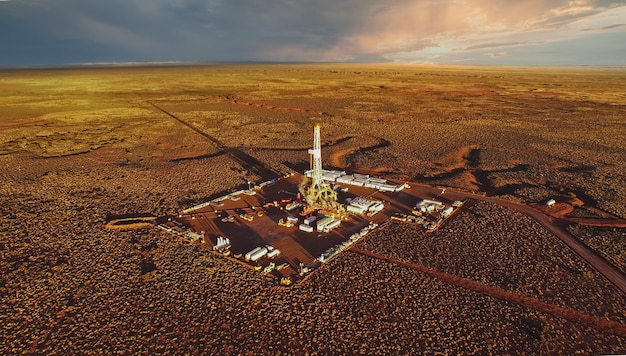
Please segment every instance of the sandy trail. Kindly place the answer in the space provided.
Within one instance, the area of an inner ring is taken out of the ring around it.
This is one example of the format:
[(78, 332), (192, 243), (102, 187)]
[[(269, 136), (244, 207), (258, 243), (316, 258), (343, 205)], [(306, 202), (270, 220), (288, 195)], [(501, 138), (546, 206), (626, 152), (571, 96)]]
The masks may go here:
[(437, 279), (448, 284), (467, 289), (495, 298), (558, 317), (621, 337), (626, 337), (626, 325), (599, 317), (593, 316), (568, 308), (548, 303), (520, 294), (508, 291), (492, 286), (487, 285), (471, 280), (446, 273), (434, 270), (424, 266), (404, 261), (366, 250), (352, 247), (350, 251), (366, 256), (409, 268)]
[[(597, 252), (586, 245), (568, 231), (565, 227), (560, 224), (556, 223), (554, 219), (541, 211), (527, 205), (504, 199), (465, 192), (454, 188), (446, 188), (446, 197), (456, 200), (471, 199), (487, 201), (519, 212), (535, 220), (536, 221), (566, 244), (567, 246), (612, 283), (626, 296), (626, 274), (612, 264)], [(442, 189), (418, 183), (410, 183), (411, 186), (418, 187), (437, 195)]]
[[(453, 192), (458, 201), (467, 198), (488, 201), (517, 211), (535, 220), (562, 240), (565, 244), (617, 287), (620, 291), (626, 295), (626, 275), (619, 269), (614, 266), (597, 252), (587, 246), (561, 226), (554, 223), (553, 218), (538, 210), (526, 205), (503, 199), (475, 194), (449, 188), (448, 195)], [(259, 161), (239, 150), (225, 147), (220, 141), (150, 102), (151, 106), (192, 129), (210, 141), (219, 149), (223, 150), (234, 159), (246, 166), (257, 170), (260, 176), (274, 177), (277, 175)], [(471, 150), (481, 146), (469, 145), (449, 154), (443, 161), (450, 160), (453, 165), (465, 164), (466, 157)], [(368, 135), (348, 135), (344, 137), (337, 136), (335, 143), (349, 137), (362, 137), (379, 140), (375, 145), (359, 148), (360, 151), (374, 149), (390, 143), (381, 138)], [(338, 168), (343, 168), (343, 157), (353, 151), (352, 147), (336, 152), (330, 159)], [(440, 188), (425, 185), (417, 183), (410, 183), (437, 194)], [(622, 227), (623, 220), (611, 220), (610, 224), (600, 226), (611, 226)], [(604, 221), (584, 218), (582, 222), (608, 224)]]

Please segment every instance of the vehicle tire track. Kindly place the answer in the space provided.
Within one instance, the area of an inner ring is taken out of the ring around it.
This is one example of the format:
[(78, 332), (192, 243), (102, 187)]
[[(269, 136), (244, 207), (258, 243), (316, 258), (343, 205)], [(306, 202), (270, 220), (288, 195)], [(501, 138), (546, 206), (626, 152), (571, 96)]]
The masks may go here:
[(189, 128), (200, 135), (212, 142), (218, 150), (224, 150), (225, 146), (218, 140), (212, 136), (206, 133), (176, 116), (162, 108), (151, 102), (148, 102), (151, 106), (177, 121), (183, 125)]
[(486, 197), (476, 196), (473, 198), (491, 202), (507, 208), (513, 209), (533, 219), (557, 237), (575, 253), (579, 256), (620, 290), (626, 296), (626, 275), (618, 268), (611, 263), (598, 252), (588, 246), (575, 236), (555, 222), (552, 218), (539, 211), (529, 206), (520, 204), (510, 201), (493, 197)]
[(171, 113), (151, 102), (147, 102), (152, 106), (159, 111), (163, 113), (202, 136), (214, 144), (218, 151), (222, 151), (228, 155), (232, 159), (240, 164), (245, 168), (250, 170), (254, 173), (258, 175), (263, 179), (270, 179), (275, 178), (280, 175), (255, 158), (236, 148), (228, 147), (224, 145), (221, 141), (203, 131), (187, 122), (179, 118)]
[[(556, 220), (542, 212), (529, 206), (512, 201), (496, 197), (491, 197), (467, 192), (454, 188), (448, 188), (446, 195), (457, 200), (468, 199), (472, 199), (486, 201), (507, 208), (512, 209), (522, 214), (531, 218), (558, 238), (571, 250), (614, 285), (622, 294), (626, 295), (626, 274), (610, 262), (598, 252), (587, 245), (560, 225), (558, 219)], [(435, 189), (431, 186), (415, 182), (410, 185), (421, 186), (429, 190), (435, 195), (440, 188)]]
[(458, 287), (471, 290), (475, 292), (508, 302), (512, 303), (576, 323), (580, 324), (621, 337), (626, 338), (626, 325), (600, 317), (593, 316), (573, 309), (544, 302), (540, 300), (516, 293), (508, 291), (454, 275), (434, 270), (424, 266), (404, 261), (377, 253), (361, 249), (353, 246), (349, 251), (412, 269), (419, 272), (448, 284)]

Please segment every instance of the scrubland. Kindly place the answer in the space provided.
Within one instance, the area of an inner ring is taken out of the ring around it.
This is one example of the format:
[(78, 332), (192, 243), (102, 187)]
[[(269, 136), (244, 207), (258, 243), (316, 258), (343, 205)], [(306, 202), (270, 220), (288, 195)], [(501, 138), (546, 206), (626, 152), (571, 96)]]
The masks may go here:
[(591, 315), (604, 316), (622, 323), (626, 321), (622, 312), (626, 307), (623, 295), (555, 237), (531, 219), (518, 213), (491, 203), (478, 201), (469, 203), (457, 216), (436, 232), (431, 233), (407, 223), (393, 222), (362, 243), (366, 249), (405, 261), (416, 263), (436, 270), (515, 292), (557, 305), (567, 306)]
[[(624, 336), (615, 335), (446, 283), (400, 266), (347, 251), (293, 288), (282, 289), (276, 282), (156, 230), (114, 231), (103, 229), (107, 216), (133, 213), (172, 214), (209, 197), (264, 178), (258, 162), (278, 173), (307, 167), (313, 124), (321, 123), (324, 165), (386, 172), (392, 178), (465, 189), (541, 205), (548, 199), (579, 202), (571, 216), (609, 215), (626, 218), (626, 118), (626, 71), (621, 68), (512, 68), (323, 64), (315, 65), (223, 65), (171, 68), (103, 68), (3, 71), (0, 80), (0, 353), (87, 354), (139, 353), (224, 354), (362, 353), (367, 354), (430, 353), (623, 353), (626, 349)], [(624, 324), (624, 296), (545, 230), (528, 218), (488, 203), (469, 204), (435, 233), (427, 234), (406, 224), (389, 223), (364, 240), (359, 247), (608, 320)], [(624, 229), (572, 225), (569, 230), (623, 270)], [(243, 154), (234, 159), (231, 149)]]
[(569, 227), (572, 232), (589, 246), (599, 252), (613, 264), (623, 271), (626, 271), (626, 229), (599, 227), (593, 227), (578, 225), (573, 225)]

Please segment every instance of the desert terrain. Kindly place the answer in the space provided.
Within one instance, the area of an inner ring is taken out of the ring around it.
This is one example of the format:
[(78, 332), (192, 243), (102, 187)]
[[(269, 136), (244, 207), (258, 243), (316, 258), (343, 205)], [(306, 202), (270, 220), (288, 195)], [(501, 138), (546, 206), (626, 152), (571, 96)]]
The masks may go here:
[(141, 226), (133, 230), (106, 229), (108, 219), (120, 216), (166, 216), (248, 184), (308, 168), (312, 126), (321, 124), (324, 166), (366, 172), (400, 181), (451, 189), (528, 205), (591, 248), (617, 269), (626, 272), (626, 70), (622, 68), (591, 68), (455, 67), (378, 64), (220, 64), (192, 67), (71, 68), (0, 71), (0, 353), (5, 354), (369, 354), (511, 354), (626, 353), (626, 295), (535, 219), (487, 200), (472, 199), (436, 232), (427, 232), (410, 224), (390, 221), (291, 288), (158, 229)]

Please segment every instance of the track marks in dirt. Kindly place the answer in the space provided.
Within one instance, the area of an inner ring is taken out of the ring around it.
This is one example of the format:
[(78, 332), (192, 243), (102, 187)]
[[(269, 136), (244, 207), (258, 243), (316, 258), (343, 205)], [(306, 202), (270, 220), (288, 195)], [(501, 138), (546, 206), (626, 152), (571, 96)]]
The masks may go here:
[(219, 151), (222, 151), (235, 161), (241, 164), (244, 168), (248, 169), (264, 179), (272, 179), (279, 175), (260, 161), (253, 157), (238, 149), (224, 146), (221, 141), (192, 125), (153, 103), (149, 102), (151, 106), (182, 124), (188, 127), (214, 144)]
[[(342, 148), (332, 153), (330, 159), (333, 166), (337, 168), (344, 169), (350, 165), (347, 162), (350, 155), (367, 152), (386, 147), (391, 145), (391, 142), (379, 137), (365, 134), (354, 134), (352, 135), (345, 135), (333, 138), (336, 143), (344, 142), (348, 143), (347, 147)], [(352, 139), (359, 139), (354, 143)]]
[(589, 226), (600, 227), (625, 228), (626, 228), (626, 220), (620, 219), (615, 219), (593, 218), (561, 218), (566, 222)]
[[(337, 168), (343, 169), (348, 166), (346, 161), (347, 157), (353, 154), (370, 151), (390, 146), (391, 142), (376, 136), (365, 134), (344, 134), (331, 137), (328, 142), (323, 145), (323, 147), (335, 147), (355, 139), (359, 140), (346, 147), (340, 149), (330, 155), (331, 165)], [(286, 107), (248, 101), (232, 96), (220, 96), (219, 98), (227, 101), (233, 104), (263, 108), (269, 110), (276, 110), (288, 112), (305, 112), (318, 115), (336, 118), (345, 118), (343, 116), (301, 108)], [(217, 139), (151, 102), (147, 102), (153, 107), (193, 130), (213, 143), (220, 152), (224, 152), (232, 154), (236, 152), (241, 152), (242, 147), (227, 146)], [(290, 147), (283, 146), (279, 147), (254, 147), (255, 150), (306, 150), (311, 147)], [(387, 166), (373, 171), (380, 171), (389, 170)], [(204, 158), (208, 155), (202, 155), (197, 158)], [(250, 164), (249, 160), (245, 161)]]
[(588, 210), (599, 214), (603, 217), (575, 217), (569, 216), (574, 210), (574, 206), (586, 206), (583, 202), (576, 198), (575, 198), (568, 202), (559, 202), (550, 207), (546, 206), (538, 206), (538, 209), (548, 216), (567, 223), (599, 227), (626, 228), (626, 219), (622, 219), (603, 210), (593, 207), (584, 207)]
[[(324, 146), (334, 146), (354, 138), (359, 138), (364, 141), (349, 147), (343, 148), (332, 154), (330, 158), (332, 166), (341, 169), (347, 168), (348, 164), (346, 160), (348, 156), (357, 153), (369, 151), (384, 147), (390, 146), (391, 142), (379, 137), (365, 134), (347, 134), (338, 136), (331, 137), (332, 143)], [(345, 119), (347, 118), (344, 116), (321, 111), (316, 111), (305, 108), (297, 107), (289, 107), (273, 105), (257, 102), (247, 101), (234, 96), (222, 96), (219, 98), (236, 105), (249, 106), (272, 110), (287, 112), (309, 113), (317, 115), (334, 118)], [(273, 149), (271, 148), (260, 148), (263, 149)]]
[(508, 302), (543, 313), (549, 314), (575, 323), (580, 324), (615, 335), (622, 337), (626, 337), (626, 325), (603, 318), (592, 316), (569, 308), (547, 303), (527, 296), (512, 292), (464, 278), (431, 269), (424, 266), (404, 261), (373, 252), (361, 249), (353, 246), (349, 251), (373, 258), (382, 260), (390, 263), (409, 268), (449, 284)]
[(472, 151), (477, 150), (483, 147), (479, 145), (467, 145), (449, 153), (441, 157), (432, 163), (436, 166), (440, 166), (442, 170), (446, 172), (450, 172), (461, 168), (465, 168), (467, 164), (467, 160), (470, 155)]

